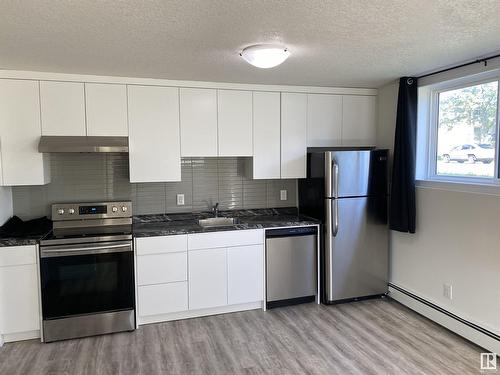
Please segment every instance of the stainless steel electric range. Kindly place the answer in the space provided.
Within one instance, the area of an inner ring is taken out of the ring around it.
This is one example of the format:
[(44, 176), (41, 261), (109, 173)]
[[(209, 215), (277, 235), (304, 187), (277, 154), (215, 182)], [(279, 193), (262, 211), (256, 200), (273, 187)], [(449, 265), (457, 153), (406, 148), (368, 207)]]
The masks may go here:
[(53, 231), (40, 242), (40, 250), (42, 317), (42, 341), (48, 342), (115, 332), (135, 330), (136, 326), (135, 301), (134, 256), (132, 237), (132, 211), (131, 202), (119, 202), (56, 204), (52, 205)]

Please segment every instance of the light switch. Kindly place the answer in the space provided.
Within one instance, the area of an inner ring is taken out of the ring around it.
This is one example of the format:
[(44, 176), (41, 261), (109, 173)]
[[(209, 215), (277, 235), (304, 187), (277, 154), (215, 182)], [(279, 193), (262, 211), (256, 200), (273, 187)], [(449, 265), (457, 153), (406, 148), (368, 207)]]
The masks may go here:
[(177, 194), (177, 205), (184, 205), (185, 203), (185, 198), (184, 194)]
[(287, 190), (280, 190), (280, 200), (285, 201), (287, 200)]

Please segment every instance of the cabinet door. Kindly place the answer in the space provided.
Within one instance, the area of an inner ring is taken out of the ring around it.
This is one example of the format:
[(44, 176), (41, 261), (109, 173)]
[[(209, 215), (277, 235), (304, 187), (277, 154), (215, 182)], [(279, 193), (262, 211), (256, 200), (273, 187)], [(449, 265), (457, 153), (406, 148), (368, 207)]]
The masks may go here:
[(35, 264), (6, 267), (0, 267), (0, 332), (3, 334), (8, 334), (32, 331), (40, 329), (38, 289), (37, 274), (37, 267)]
[(263, 300), (263, 270), (264, 266), (263, 257), (263, 245), (254, 245), (250, 246), (232, 247), (227, 249), (228, 289), (228, 304), (239, 304), (259, 301)]
[(40, 81), (40, 88), (41, 111), (42, 129), (42, 135), (51, 136), (86, 136), (85, 110), (84, 83), (64, 82)]
[(39, 91), (39, 83), (35, 81), (0, 79), (0, 148), (2, 167), (2, 183), (7, 186), (22, 185), (42, 185), (50, 182), (50, 167), (48, 163), (48, 155), (37, 152), (41, 133)]
[(281, 138), (280, 129), (280, 93), (274, 92), (253, 92), (253, 179), (279, 179), (281, 171)]
[(189, 309), (191, 310), (215, 307), (227, 305), (227, 271), (226, 248), (219, 248), (215, 249), (211, 249), (191, 251), (188, 254), (188, 264), (189, 270), (188, 274), (189, 294)]
[(376, 96), (343, 96), (343, 116), (342, 139), (342, 146), (376, 146)]
[(307, 103), (307, 94), (295, 93), (281, 93), (281, 178), (306, 178), (306, 169), (307, 147), (306, 143)]
[(217, 97), (216, 90), (210, 89), (202, 89), (180, 88), (180, 113), (181, 135), (181, 153), (182, 157), (214, 157), (218, 156), (217, 141)]
[(316, 94), (308, 94), (307, 121), (307, 147), (324, 147), (337, 146), (341, 145), (342, 127), (342, 96), (338, 95)]
[(111, 84), (102, 84), (86, 83), (85, 87), (87, 136), (128, 136), (127, 113), (127, 94), (125, 85)]
[(248, 91), (226, 90), (218, 90), (218, 156), (252, 156), (252, 92)]
[(129, 147), (130, 182), (158, 182), (181, 181), (180, 141), (179, 136), (179, 103), (178, 88), (168, 87), (138, 86), (128, 86)]

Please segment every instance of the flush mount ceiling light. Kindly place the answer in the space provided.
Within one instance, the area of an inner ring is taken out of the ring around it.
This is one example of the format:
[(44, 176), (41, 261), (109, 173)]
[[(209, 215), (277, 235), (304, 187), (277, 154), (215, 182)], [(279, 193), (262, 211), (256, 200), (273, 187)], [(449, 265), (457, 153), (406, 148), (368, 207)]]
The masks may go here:
[(265, 69), (274, 67), (284, 62), (290, 55), (290, 51), (285, 47), (280, 45), (266, 44), (260, 44), (247, 47), (240, 53), (241, 57), (250, 64), (256, 67)]

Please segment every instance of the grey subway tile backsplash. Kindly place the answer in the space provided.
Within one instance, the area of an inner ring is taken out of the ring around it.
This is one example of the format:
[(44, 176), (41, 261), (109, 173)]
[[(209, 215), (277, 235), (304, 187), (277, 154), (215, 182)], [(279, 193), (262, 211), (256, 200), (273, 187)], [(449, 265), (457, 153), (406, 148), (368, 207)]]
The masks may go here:
[[(183, 158), (181, 166), (181, 181), (164, 183), (141, 183), (133, 184), (129, 183), (128, 155), (116, 153), (101, 154), (79, 153), (51, 154), (51, 163), (52, 183), (42, 186), (25, 186), (12, 188), (14, 213), (25, 220), (50, 214), (50, 206), (54, 203), (95, 201), (126, 200), (132, 201), (135, 214), (152, 214), (207, 211), (218, 201), (221, 209), (288, 207), (297, 205), (297, 180), (251, 180), (244, 176), (245, 159), (233, 157), (219, 158)], [(285, 202), (280, 200), (280, 189), (287, 189), (288, 198)], [(185, 205), (177, 206), (177, 194), (184, 194)]]

